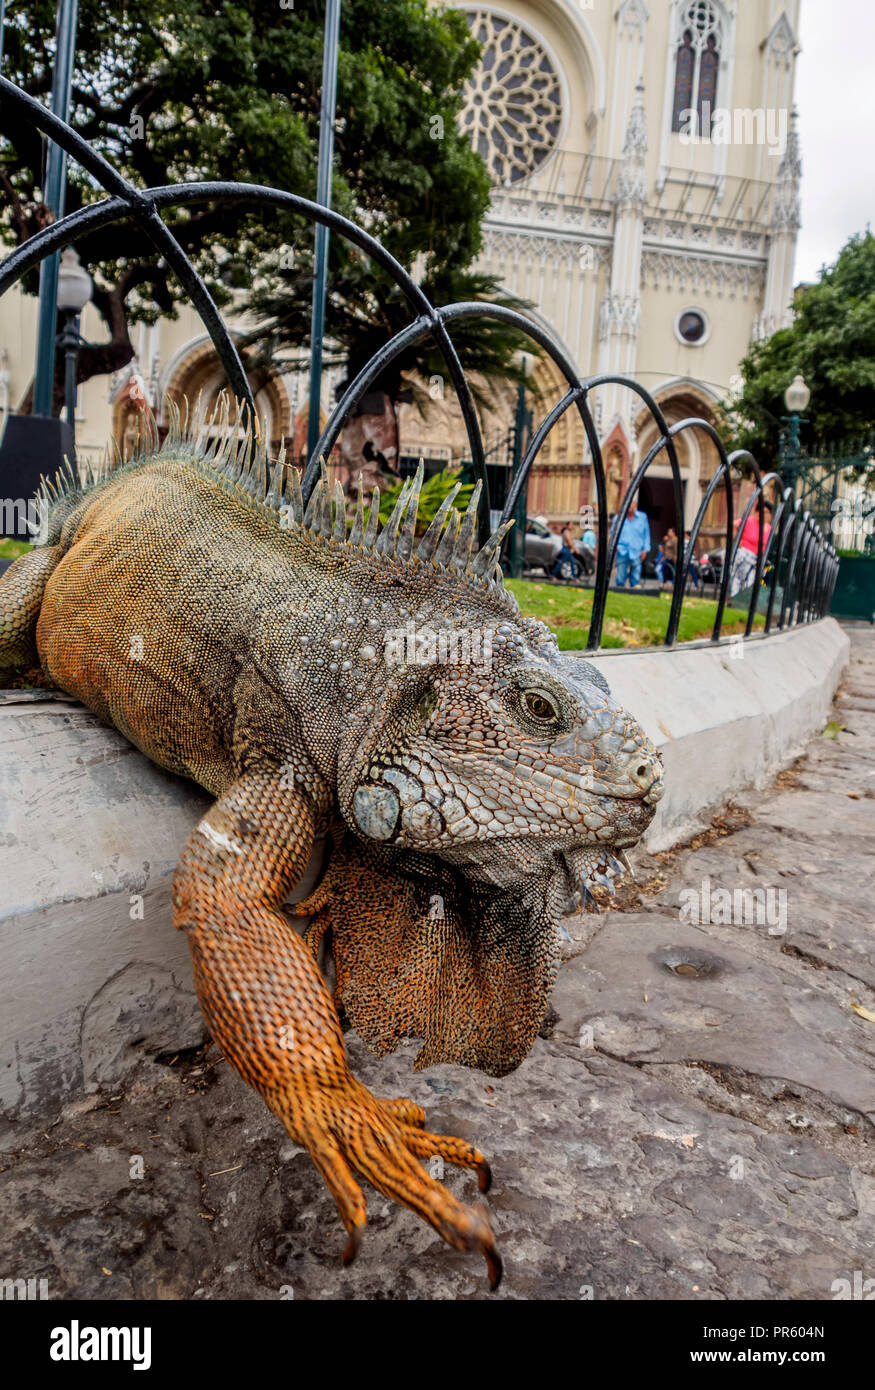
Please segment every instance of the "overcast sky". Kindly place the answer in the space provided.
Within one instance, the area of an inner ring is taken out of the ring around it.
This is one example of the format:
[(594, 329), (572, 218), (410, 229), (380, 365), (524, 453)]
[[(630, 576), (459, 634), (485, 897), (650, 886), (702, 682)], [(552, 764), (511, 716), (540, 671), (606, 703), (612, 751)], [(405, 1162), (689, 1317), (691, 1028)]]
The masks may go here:
[(814, 281), (822, 264), (832, 262), (849, 236), (871, 224), (875, 231), (875, 0), (802, 0), (800, 8), (800, 51), (796, 77), (796, 97), (803, 168), (802, 191), (802, 227), (798, 242), (794, 281)]

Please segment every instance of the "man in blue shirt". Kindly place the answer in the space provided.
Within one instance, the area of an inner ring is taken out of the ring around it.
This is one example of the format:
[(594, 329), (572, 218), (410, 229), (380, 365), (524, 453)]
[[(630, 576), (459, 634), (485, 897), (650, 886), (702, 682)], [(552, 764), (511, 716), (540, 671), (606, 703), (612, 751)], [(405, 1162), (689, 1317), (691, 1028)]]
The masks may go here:
[(651, 545), (649, 521), (646, 514), (637, 509), (637, 498), (632, 498), (627, 516), (621, 530), (617, 552), (616, 575), (616, 582), (619, 587), (625, 586), (628, 575), (630, 587), (638, 587), (641, 577), (642, 563), (650, 551)]

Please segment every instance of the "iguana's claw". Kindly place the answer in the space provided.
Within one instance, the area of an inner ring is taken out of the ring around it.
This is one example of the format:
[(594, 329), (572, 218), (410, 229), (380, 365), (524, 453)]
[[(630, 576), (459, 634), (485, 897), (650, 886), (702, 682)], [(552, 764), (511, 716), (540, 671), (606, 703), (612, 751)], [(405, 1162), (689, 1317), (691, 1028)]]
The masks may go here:
[(481, 1192), (487, 1191), (491, 1180), (490, 1168), (478, 1150), (458, 1137), (435, 1135), (420, 1128), (426, 1118), (421, 1108), (408, 1100), (378, 1100), (356, 1082), (328, 1100), (323, 1091), (320, 1105), (311, 1108), (321, 1112), (322, 1125), (318, 1132), (307, 1126), (298, 1141), (305, 1143), (336, 1202), (349, 1236), (343, 1255), (343, 1265), (351, 1264), (358, 1252), (366, 1223), (365, 1197), (353, 1175), (353, 1168), (383, 1194), (409, 1207), (456, 1249), (479, 1250), (486, 1259), (491, 1289), (497, 1288), (503, 1270), (485, 1208), (463, 1204), (423, 1168), (422, 1161), (436, 1156), (456, 1166), (475, 1169)]
[(379, 1099), (376, 1103), (382, 1107), (397, 1123), (419, 1128), (424, 1128), (426, 1121), (426, 1114), (423, 1108), (406, 1098), (398, 1098), (396, 1099)]
[(487, 1264), (490, 1290), (494, 1292), (497, 1290), (501, 1282), (503, 1274), (503, 1266), (501, 1258), (497, 1250), (485, 1251)]
[(342, 1257), (342, 1262), (345, 1267), (353, 1263), (357, 1256), (360, 1247), (363, 1227), (361, 1226), (355, 1226), (350, 1232)]

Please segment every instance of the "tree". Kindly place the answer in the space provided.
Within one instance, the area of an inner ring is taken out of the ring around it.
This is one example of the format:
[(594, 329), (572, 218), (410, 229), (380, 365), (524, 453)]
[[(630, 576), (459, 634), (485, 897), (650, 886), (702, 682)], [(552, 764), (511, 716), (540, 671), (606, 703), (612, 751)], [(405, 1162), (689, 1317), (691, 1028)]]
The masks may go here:
[[(288, 9), (259, 0), (135, 0), (108, 5), (97, 0), (81, 0), (70, 123), (138, 187), (211, 178), (270, 184), (314, 198), (325, 0), (298, 0)], [(429, 10), (424, 0), (343, 0), (333, 206), (364, 224), (407, 268), (417, 264), (431, 288), (490, 295), (496, 287), (467, 273), (480, 245), (480, 222), (489, 200), (488, 171), (455, 126), (460, 94), (480, 54), (461, 12)], [(309, 268), (313, 225), (290, 215), (224, 203), (168, 211), (164, 217), (222, 305), (257, 284), (256, 305), (283, 277), (276, 248), (292, 248), (297, 253), (283, 329), (300, 346), (309, 331)], [(133, 358), (130, 324), (172, 314), (183, 292), (146, 236), (128, 221), (82, 238), (76, 249), (95, 282), (94, 302), (107, 327), (108, 342), (79, 353), (79, 381), (123, 367)], [(352, 372), (396, 322), (393, 309), (383, 310), (392, 288), (357, 254), (333, 236), (328, 333), (338, 332)], [(41, 200), (45, 140), (0, 111), (0, 185), (6, 198), (0, 234), (20, 243), (45, 223), (47, 212)], [(54, 0), (9, 0), (3, 73), (40, 98), (51, 90), (55, 16)], [(518, 339), (504, 331), (481, 337), (490, 350), (474, 364), (504, 373)], [(68, 167), (67, 212), (104, 195), (72, 162)], [(279, 330), (278, 320), (265, 326), (271, 344)], [(32, 272), (24, 288), (36, 293), (39, 276)], [(427, 369), (432, 359), (427, 348), (420, 362)]]
[(875, 237), (868, 231), (851, 237), (832, 266), (823, 269), (819, 281), (796, 291), (793, 325), (754, 345), (741, 364), (742, 389), (725, 409), (726, 434), (733, 447), (749, 448), (763, 469), (777, 464), (781, 418), (787, 414), (782, 395), (797, 372), (802, 373), (811, 391), (802, 441), (810, 450), (832, 443), (858, 439), (871, 430), (875, 415)]

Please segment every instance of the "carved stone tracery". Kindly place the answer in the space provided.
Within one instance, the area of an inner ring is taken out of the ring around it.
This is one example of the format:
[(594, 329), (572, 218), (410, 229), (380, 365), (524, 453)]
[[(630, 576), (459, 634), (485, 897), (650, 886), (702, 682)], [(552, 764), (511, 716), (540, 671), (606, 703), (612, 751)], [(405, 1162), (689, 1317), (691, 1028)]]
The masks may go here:
[(482, 8), (465, 11), (472, 33), (483, 45), (482, 60), (467, 85), (459, 119), (462, 132), (471, 136), (473, 148), (480, 153), (496, 182), (511, 186), (532, 174), (556, 148), (562, 122), (561, 78), (541, 43), (519, 23)]

